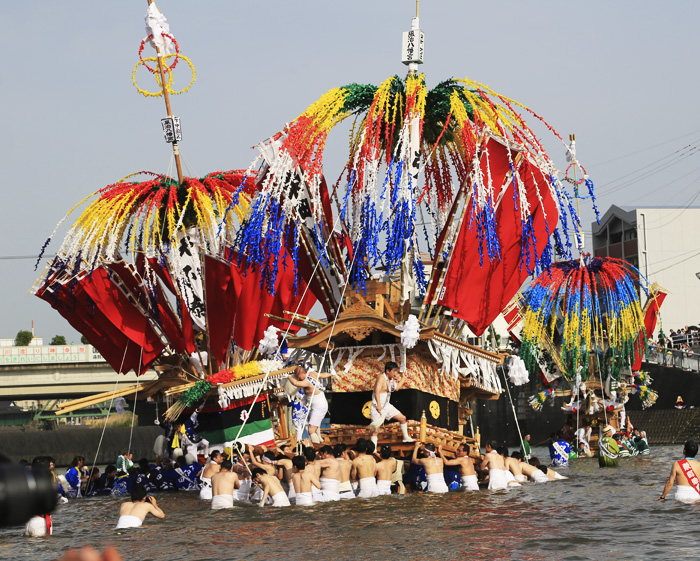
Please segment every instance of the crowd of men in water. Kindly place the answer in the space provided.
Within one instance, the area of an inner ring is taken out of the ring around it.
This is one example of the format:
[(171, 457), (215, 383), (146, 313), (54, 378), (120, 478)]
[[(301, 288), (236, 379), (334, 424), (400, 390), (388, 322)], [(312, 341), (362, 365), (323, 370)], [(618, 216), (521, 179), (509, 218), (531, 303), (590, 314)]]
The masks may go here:
[[(117, 529), (139, 527), (148, 514), (164, 519), (165, 513), (158, 507), (154, 492), (194, 491), (215, 510), (250, 505), (282, 507), (293, 505), (304, 506), (317, 503), (414, 492), (445, 493), (451, 490), (476, 491), (480, 489), (503, 490), (521, 486), (525, 482), (544, 483), (566, 478), (534, 457), (524, 459), (521, 450), (509, 455), (507, 449), (493, 441), (487, 441), (484, 455), (475, 456), (467, 443), (461, 444), (452, 458), (446, 457), (441, 446), (416, 441), (410, 459), (403, 460), (385, 443), (376, 452), (373, 441), (360, 438), (351, 449), (340, 443), (334, 446), (324, 445), (317, 449), (307, 440), (294, 451), (287, 445), (274, 448), (241, 446), (212, 451), (203, 465), (195, 458), (179, 456), (173, 465), (168, 460), (151, 463), (144, 459), (132, 466), (127, 453), (118, 463), (126, 472), (117, 470), (115, 465), (107, 466), (104, 473), (86, 468), (84, 458), (77, 456), (66, 473), (54, 477), (63, 502), (70, 497), (109, 495), (131, 497), (121, 505)], [(675, 463), (662, 499), (675, 483), (679, 489), (675, 498), (685, 503), (700, 500), (700, 483), (695, 475), (697, 445), (689, 441), (684, 448), (685, 459)], [(52, 534), (51, 517), (34, 517), (27, 525), (25, 533), (32, 536)], [(31, 464), (54, 471), (55, 465), (52, 458), (40, 455)]]

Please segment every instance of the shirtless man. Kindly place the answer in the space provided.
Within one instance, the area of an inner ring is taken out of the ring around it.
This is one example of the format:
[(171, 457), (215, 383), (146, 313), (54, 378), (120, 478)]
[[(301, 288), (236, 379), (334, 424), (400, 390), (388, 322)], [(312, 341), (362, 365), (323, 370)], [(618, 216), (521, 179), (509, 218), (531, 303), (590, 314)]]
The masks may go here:
[(294, 468), (293, 482), (296, 493), (296, 505), (301, 506), (314, 505), (312, 490), (313, 485), (320, 488), (321, 483), (315, 475), (314, 471), (306, 468), (306, 460), (304, 456), (295, 456), (292, 460)]
[[(546, 466), (541, 465), (538, 458), (531, 458), (530, 463), (535, 466), (547, 477), (547, 481), (561, 480), (568, 479), (567, 477), (563, 476), (557, 472)], [(536, 482), (541, 482), (540, 480)]]
[(292, 460), (282, 452), (276, 456), (274, 465), (277, 469), (277, 476), (280, 480), (283, 488), (287, 493), (290, 500), (294, 498), (294, 489), (292, 477), (293, 477), (293, 467)]
[(146, 489), (142, 486), (136, 485), (131, 494), (131, 502), (123, 502), (120, 508), (120, 515), (116, 529), (122, 529), (140, 527), (148, 513), (158, 518), (162, 519), (166, 517), (161, 509), (157, 506), (155, 497), (148, 496)]
[(488, 441), (485, 446), (486, 453), (483, 458), (480, 468), (483, 471), (488, 470), (489, 474), (489, 481), (488, 490), (494, 490), (507, 489), (508, 484), (505, 475), (505, 463), (503, 458), (497, 451), (497, 443), (494, 441)]
[(263, 496), (258, 506), (263, 507), (268, 496), (272, 498), (272, 506), (281, 507), (290, 506), (289, 500), (278, 478), (274, 475), (267, 474), (262, 468), (254, 468), (252, 471), (252, 482), (263, 490)]
[(362, 438), (357, 440), (355, 447), (357, 454), (356, 458), (352, 461), (351, 478), (359, 482), (359, 486), (360, 490), (358, 496), (360, 498), (373, 498), (377, 496), (378, 492), (375, 478), (376, 462), (373, 456), (367, 454), (367, 441)]
[(434, 444), (430, 443), (425, 444), (423, 448), (423, 457), (418, 458), (418, 454), (421, 443), (416, 441), (414, 448), (411, 463), (422, 466), (425, 471), (428, 484), (428, 492), (437, 493), (447, 493), (449, 490), (444, 479), (444, 465), (442, 459), (438, 458), (435, 452), (435, 448)]
[(683, 503), (690, 504), (700, 501), (699, 485), (700, 463), (695, 458), (698, 451), (698, 444), (692, 440), (688, 440), (684, 445), (683, 452), (684, 460), (677, 461), (673, 464), (669, 478), (659, 499), (660, 501), (664, 501), (666, 496), (671, 490), (675, 481), (676, 487), (675, 500)]
[(503, 458), (505, 467), (503, 473), (505, 478), (507, 482), (508, 488), (513, 487), (520, 487), (521, 485), (516, 479), (514, 473), (510, 470), (508, 466), (511, 459), (508, 454), (508, 450), (506, 446), (498, 446), (497, 451)]
[(523, 474), (528, 477), (533, 481), (537, 483), (545, 483), (549, 481), (549, 479), (539, 468), (539, 460), (534, 457), (529, 459), (529, 463), (522, 462), (520, 466)]
[(474, 466), (473, 461), (469, 456), (469, 447), (465, 442), (458, 446), (456, 453), (456, 457), (452, 460), (445, 458), (442, 449), (442, 445), (437, 446), (440, 457), (445, 465), (452, 466), (459, 466), (461, 481), (461, 487), (465, 490), (479, 490), (476, 472)]
[(340, 468), (340, 474), (339, 493), (340, 499), (354, 499), (355, 496), (350, 479), (352, 468), (352, 463), (348, 456), (347, 450), (345, 444), (339, 442), (334, 448), (334, 457), (338, 460)]
[(221, 468), (219, 472), (214, 474), (211, 479), (212, 487), (212, 495), (213, 493), (211, 509), (219, 509), (232, 508), (234, 505), (234, 496), (233, 498), (234, 489), (240, 489), (240, 482), (237, 474), (232, 471), (232, 462), (226, 458), (221, 464)]
[(268, 475), (277, 475), (277, 469), (274, 462), (276, 461), (274, 453), (267, 450), (267, 448), (263, 446), (263, 452), (259, 461), (254, 452), (254, 448), (249, 444), (247, 444), (247, 448), (252, 464), (257, 468), (263, 469)]
[(396, 362), (390, 361), (385, 364), (385, 372), (381, 375), (377, 377), (374, 388), (370, 413), (372, 422), (370, 426), (372, 431), (371, 440), (377, 449), (379, 429), (385, 420), (395, 420), (399, 422), (403, 438), (403, 442), (413, 442), (413, 439), (409, 436), (407, 428), (407, 419), (397, 408), (390, 403), (391, 394), (401, 389), (403, 382), (398, 382), (396, 379), (399, 373), (399, 368)]
[(212, 500), (212, 483), (211, 479), (214, 474), (219, 472), (224, 458), (219, 450), (213, 450), (210, 456), (210, 460), (206, 465), (201, 476), (201, 482), (200, 499), (208, 500)]
[(505, 463), (506, 467), (513, 475), (515, 479), (518, 483), (522, 483), (527, 481), (527, 476), (523, 474), (521, 458), (520, 452), (514, 451), (511, 455), (511, 457), (505, 459)]
[[(321, 472), (321, 468), (316, 459), (316, 450), (311, 446), (306, 446), (303, 451), (306, 462), (306, 471), (312, 471), (317, 480), (320, 480)], [(313, 498), (314, 502), (323, 502), (324, 500), (323, 494), (320, 487), (315, 485), (312, 488)]]
[(314, 462), (321, 469), (321, 477), (319, 478), (324, 501), (336, 501), (340, 499), (339, 493), (340, 475), (340, 464), (334, 455), (333, 448), (329, 445), (325, 445), (320, 450), (320, 459)]
[(378, 495), (390, 495), (391, 493), (392, 476), (396, 468), (397, 461), (392, 456), (392, 451), (390, 445), (381, 445), (380, 452), (381, 461), (376, 463), (375, 472), (377, 480), (377, 485)]
[(306, 404), (309, 408), (307, 419), (309, 437), (312, 443), (321, 443), (322, 440), (318, 431), (320, 425), (328, 410), (328, 404), (320, 382), (320, 378), (326, 378), (332, 375), (329, 373), (318, 373), (313, 371), (307, 372), (304, 366), (299, 365), (295, 370), (294, 374), (288, 377), (288, 381), (293, 385), (303, 390), (305, 396)]

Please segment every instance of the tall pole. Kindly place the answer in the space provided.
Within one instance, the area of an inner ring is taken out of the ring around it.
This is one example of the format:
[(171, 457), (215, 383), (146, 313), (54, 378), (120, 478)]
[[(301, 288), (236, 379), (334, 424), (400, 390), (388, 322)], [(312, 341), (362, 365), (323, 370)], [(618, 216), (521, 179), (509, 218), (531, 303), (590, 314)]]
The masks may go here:
[[(161, 84), (167, 112), (167, 116), (171, 118), (173, 117), (170, 104), (169, 93), (167, 89), (163, 59), (162, 54), (158, 48), (157, 51), (157, 57), (159, 73), (161, 78)], [(176, 140), (172, 141), (173, 154), (175, 159), (178, 176), (178, 180), (182, 183), (183, 177), (181, 165), (179, 148)], [(153, 2), (153, 0), (148, 0), (149, 7)]]

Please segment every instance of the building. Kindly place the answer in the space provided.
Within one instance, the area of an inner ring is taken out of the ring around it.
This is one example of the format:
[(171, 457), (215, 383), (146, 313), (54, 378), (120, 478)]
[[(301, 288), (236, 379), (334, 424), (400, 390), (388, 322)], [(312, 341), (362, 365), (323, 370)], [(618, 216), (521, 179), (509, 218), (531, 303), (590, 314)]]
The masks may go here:
[(592, 223), (592, 243), (594, 256), (621, 258), (635, 266), (650, 283), (656, 282), (670, 292), (661, 309), (661, 318), (665, 332), (689, 325), (700, 325), (700, 208), (678, 208), (670, 207), (642, 208), (620, 207), (612, 205), (601, 219), (600, 224)]

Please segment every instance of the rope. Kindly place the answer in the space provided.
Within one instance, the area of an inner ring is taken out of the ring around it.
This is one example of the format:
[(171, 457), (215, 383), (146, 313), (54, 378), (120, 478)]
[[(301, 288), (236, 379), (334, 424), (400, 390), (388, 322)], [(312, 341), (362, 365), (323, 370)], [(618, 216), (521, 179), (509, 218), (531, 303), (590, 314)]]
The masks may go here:
[(516, 411), (511, 395), (504, 367), (502, 366), (500, 367), (504, 378), (504, 384), (507, 390), (509, 400), (513, 413), (521, 444), (521, 449), (524, 450), (524, 441), (518, 420)]
[[(292, 322), (297, 315), (299, 309), (306, 295), (320, 265), (320, 260), (317, 260), (317, 262), (312, 273), (311, 279), (308, 283), (296, 308), (283, 337), (278, 344), (278, 352), (281, 347), (281, 341), (286, 338), (292, 326)], [(245, 418), (234, 440), (234, 442), (238, 440), (242, 431), (263, 388), (269, 376), (270, 371), (268, 371), (259, 386), (259, 388), (252, 402)], [(327, 248), (328, 244), (333, 236), (334, 228), (339, 223), (339, 218), (337, 218), (324, 245), (324, 250)], [(340, 309), (340, 302), (337, 309), (338, 313)], [(353, 264), (354, 262), (354, 254), (353, 256)], [(344, 286), (348, 286), (346, 282)]]
[[(94, 470), (106, 429), (112, 406), (114, 402), (114, 398), (117, 388), (119, 381), (118, 374), (117, 372), (117, 377), (112, 395), (108, 409), (100, 439), (98, 443), (97, 449), (92, 466), (90, 470), (91, 475), (93, 470)], [(127, 345), (126, 345), (122, 361), (120, 367), (119, 371), (122, 370), (126, 355), (128, 350), (129, 340), (127, 340)]]
[[(138, 381), (137, 383), (136, 390), (134, 399), (134, 403), (132, 413), (132, 417), (130, 434), (128, 448), (128, 452), (130, 452), (132, 442), (133, 430), (134, 426), (135, 414), (136, 405), (138, 397)], [(143, 351), (142, 347), (139, 360), (139, 366), (138, 370), (140, 371)]]
[[(321, 360), (321, 365), (323, 364), (329, 351), (329, 344), (333, 335), (341, 307), (342, 306), (338, 305), (324, 353)], [(303, 435), (303, 430), (307, 425), (308, 418), (311, 408), (311, 402), (316, 392), (316, 386), (313, 386), (312, 394), (309, 399), (309, 406), (303, 419), (302, 428), (302, 437)], [(342, 302), (345, 292), (349, 283), (347, 281), (344, 285), (340, 301)], [(354, 251), (352, 260), (348, 271), (351, 271), (354, 265), (356, 254)], [(319, 383), (320, 381), (320, 372), (319, 374)]]

